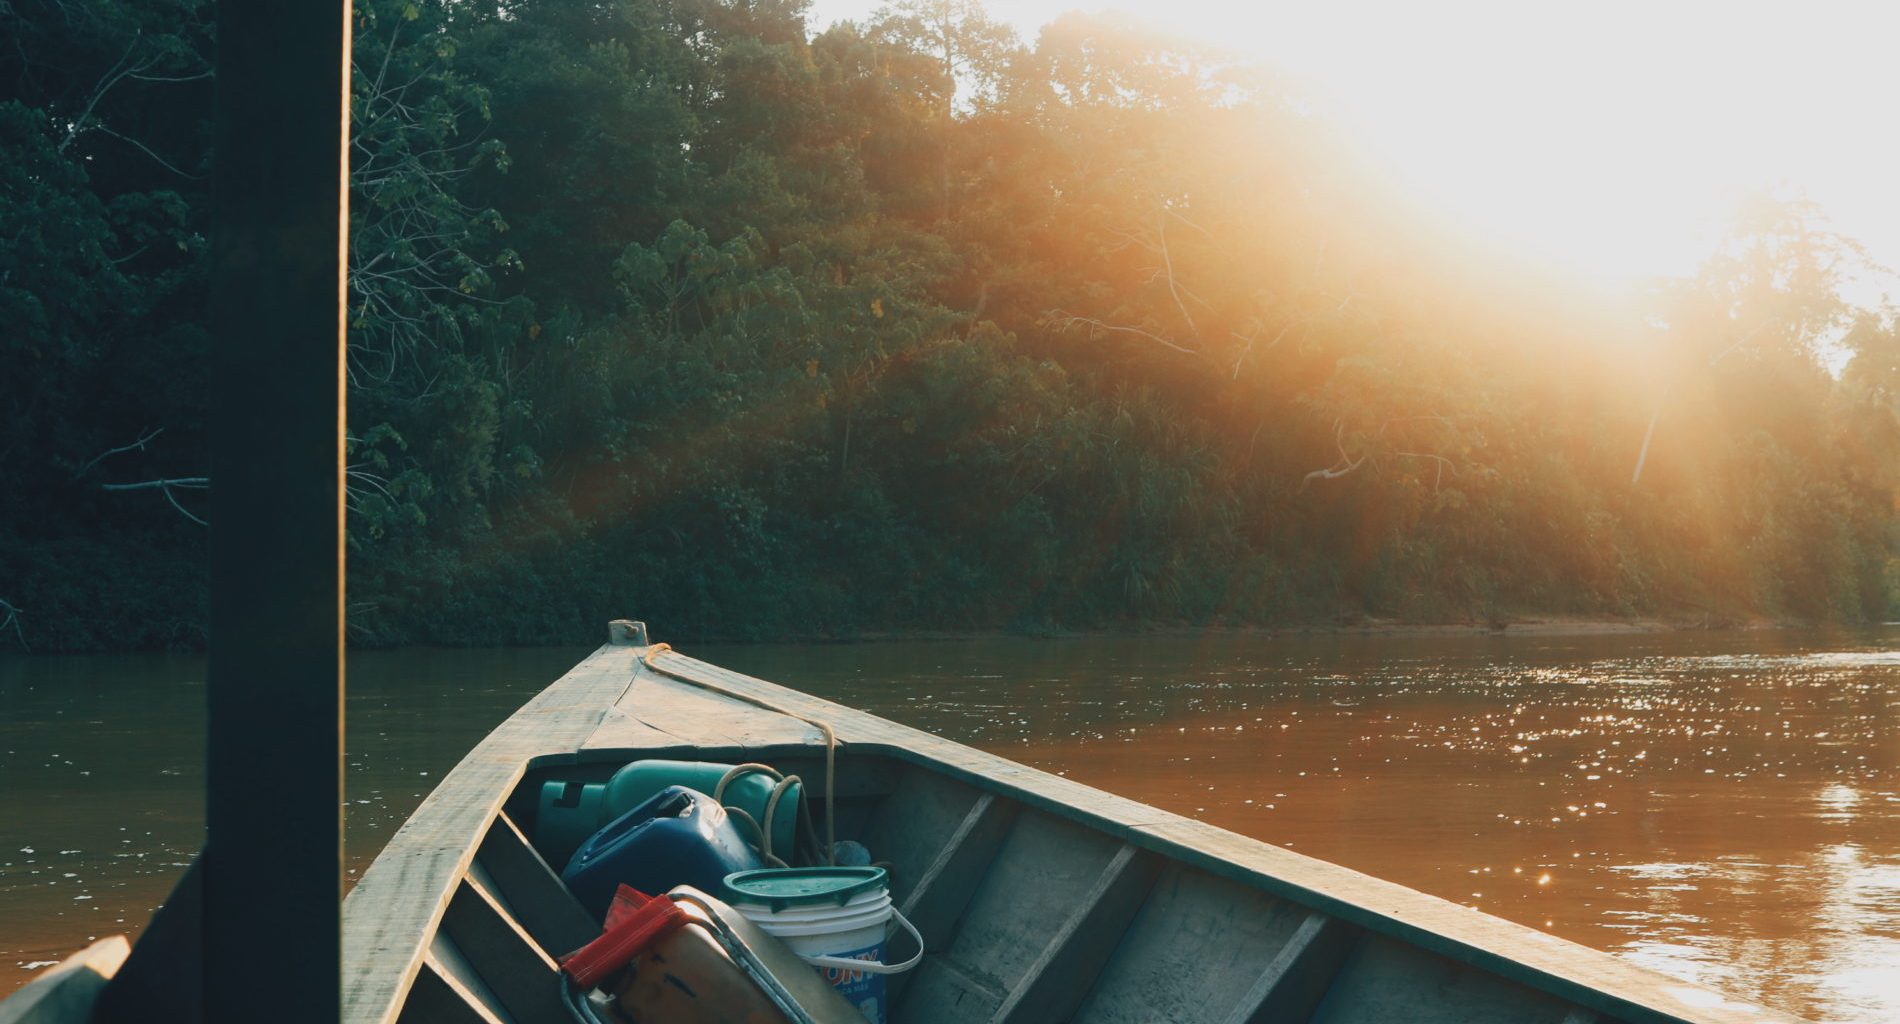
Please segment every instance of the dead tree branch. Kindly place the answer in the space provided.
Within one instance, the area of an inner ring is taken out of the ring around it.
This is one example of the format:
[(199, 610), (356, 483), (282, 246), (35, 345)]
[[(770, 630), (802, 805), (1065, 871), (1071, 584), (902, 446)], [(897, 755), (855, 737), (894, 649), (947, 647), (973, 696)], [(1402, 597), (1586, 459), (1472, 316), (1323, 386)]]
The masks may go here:
[(108, 491), (130, 491), (152, 489), (160, 490), (174, 509), (191, 521), (202, 526), (209, 526), (208, 522), (185, 508), (178, 500), (174, 491), (180, 489), (202, 490), (210, 487), (209, 477), (182, 477), (151, 480), (120, 484), (102, 484), (100, 489)]
[[(1237, 380), (1242, 367), (1253, 351), (1259, 336), (1258, 327), (1244, 336), (1236, 332), (1230, 332), (1235, 339), (1244, 342), (1244, 347), (1236, 359), (1232, 371), (1232, 379)], [(1261, 351), (1269, 351), (1278, 345), (1294, 327), (1304, 322), (1307, 317), (1285, 323), (1274, 337)]]
[(1167, 243), (1165, 232), (1165, 218), (1157, 224), (1157, 236), (1159, 253), (1162, 259), (1167, 286), (1175, 304), (1188, 327), (1190, 333), (1198, 339), (1200, 335), (1199, 329), (1181, 296), (1181, 291), (1177, 286), (1171, 255)]
[(1302, 479), (1301, 488), (1302, 492), (1314, 479), (1329, 480), (1343, 477), (1361, 468), (1369, 460), (1369, 453), (1362, 453), (1357, 459), (1353, 459), (1346, 450), (1343, 442), (1344, 420), (1336, 420), (1335, 429), (1335, 443), (1340, 456), (1339, 461), (1331, 466), (1309, 472)]
[(373, 492), (392, 505), (397, 504), (397, 497), (389, 490), (387, 478), (353, 465), (346, 468), (345, 504), (349, 510), (360, 514), (364, 512), (363, 500)]
[(1741, 350), (1751, 342), (1764, 330), (1780, 321), (1776, 319), (1770, 319), (1759, 323), (1744, 336), (1726, 348), (1710, 356), (1706, 365), (1712, 369), (1729, 356)]
[(1328, 480), (1343, 477), (1357, 470), (1369, 462), (1377, 463), (1376, 456), (1388, 456), (1429, 460), (1436, 463), (1434, 491), (1438, 491), (1442, 486), (1443, 477), (1448, 469), (1454, 477), (1460, 475), (1461, 467), (1453, 460), (1440, 454), (1392, 448), (1388, 448), (1380, 455), (1380, 450), (1387, 428), (1395, 423), (1418, 419), (1445, 420), (1438, 416), (1390, 418), (1379, 425), (1367, 447), (1356, 459), (1352, 457), (1344, 444), (1344, 420), (1335, 420), (1335, 443), (1340, 458), (1331, 466), (1309, 472), (1302, 478), (1301, 491), (1315, 479)]
[(127, 491), (158, 488), (162, 489), (177, 488), (204, 489), (209, 487), (209, 477), (182, 477), (150, 480), (130, 483), (112, 484), (102, 484), (100, 489), (110, 491)]
[(1434, 493), (1441, 488), (1444, 473), (1448, 467), (1455, 477), (1460, 473), (1456, 464), (1446, 457), (1437, 454), (1395, 450), (1391, 453), (1397, 456), (1433, 460), (1438, 464), (1434, 484)]
[(1068, 314), (1060, 310), (1051, 310), (1046, 315), (1050, 318), (1049, 323), (1058, 330), (1068, 330), (1080, 325), (1089, 327), (1091, 339), (1101, 333), (1125, 333), (1143, 337), (1176, 351), (1192, 355), (1200, 355), (1198, 350), (1186, 347), (1150, 331), (1135, 327), (1109, 324), (1097, 319)]
[(130, 444), (106, 450), (93, 458), (78, 469), (73, 475), (74, 481), (82, 478), (92, 469), (105, 459), (118, 454), (133, 451), (144, 451), (149, 444), (165, 431), (162, 427), (150, 431)]
[(56, 152), (63, 154), (73, 141), (86, 130), (88, 121), (100, 101), (120, 81), (128, 76), (149, 69), (149, 63), (133, 67), (127, 66), (139, 42), (140, 33), (136, 32), (122, 57), (101, 77), (84, 109), (68, 126), (66, 132), (56, 147)]
[(190, 173), (178, 168), (140, 141), (103, 125), (98, 125), (95, 129), (120, 140), (136, 148), (169, 171), (190, 180), (201, 180), (204, 175)]
[(4, 612), (4, 618), (0, 618), (0, 633), (11, 627), (22, 650), (30, 650), (21, 625), (21, 610), (4, 599), (0, 599), (0, 612)]
[[(1231, 378), (1237, 380), (1242, 367), (1252, 353), (1259, 336), (1259, 330), (1257, 329), (1244, 336), (1236, 332), (1230, 332), (1235, 339), (1244, 342), (1245, 346), (1235, 361)], [(1283, 341), (1290, 331), (1311, 321), (1321, 314), (1311, 313), (1286, 322), (1275, 335), (1273, 339), (1261, 351), (1269, 351)], [(1357, 296), (1349, 294), (1330, 312), (1334, 315), (1344, 313)]]

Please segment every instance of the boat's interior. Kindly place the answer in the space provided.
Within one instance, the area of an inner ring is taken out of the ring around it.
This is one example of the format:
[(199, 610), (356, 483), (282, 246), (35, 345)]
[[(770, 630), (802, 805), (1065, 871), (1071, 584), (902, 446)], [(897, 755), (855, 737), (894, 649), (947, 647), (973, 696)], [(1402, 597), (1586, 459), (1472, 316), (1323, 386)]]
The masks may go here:
[[(890, 867), (894, 901), (926, 938), (927, 955), (917, 970), (890, 978), (892, 1024), (961, 1024), (986, 1021), (1246, 1024), (1252, 1022), (1471, 1024), (1614, 1024), (1613, 1020), (1501, 975), (1359, 927), (1217, 861), (1133, 844), (1113, 823), (1089, 821), (1088, 809), (1057, 805), (902, 751), (840, 750), (835, 773), (835, 809), (823, 804), (823, 751), (808, 746), (750, 754), (809, 781), (815, 817), (834, 813), (837, 838), (858, 840)], [(527, 772), (497, 815), (446, 907), (399, 1021), (571, 1022), (558, 993), (555, 959), (597, 936), (599, 928), (567, 894), (533, 845), (535, 798), (544, 780), (601, 781), (638, 751), (578, 766), (569, 758), (551, 758)]]

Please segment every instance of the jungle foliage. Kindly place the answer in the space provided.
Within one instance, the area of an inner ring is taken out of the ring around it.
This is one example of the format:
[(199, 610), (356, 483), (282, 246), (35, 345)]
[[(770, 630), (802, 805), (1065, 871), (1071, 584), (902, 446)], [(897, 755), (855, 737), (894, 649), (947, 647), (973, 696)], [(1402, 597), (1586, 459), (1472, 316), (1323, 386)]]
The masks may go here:
[[(1495, 620), (1526, 612), (1855, 621), (1890, 617), (1900, 599), (1900, 317), (1840, 299), (1860, 253), (1800, 202), (1765, 200), (1738, 212), (1733, 236), (1693, 279), (1660, 282), (1636, 306), (1610, 308), (1506, 263), (1406, 207), (1271, 76), (1225, 54), (1109, 17), (1066, 15), (1025, 43), (970, 0), (901, 0), (870, 21), (813, 32), (796, 0), (358, 0), (350, 299), (352, 630), (362, 642), (541, 643), (591, 640), (609, 618), (638, 614), (665, 637), (847, 636), (875, 630), (1086, 627), (1107, 624)], [(205, 0), (9, 0), (0, 14), (0, 432), (0, 643), (63, 650), (195, 645), (203, 639), (203, 304), (213, 18)]]

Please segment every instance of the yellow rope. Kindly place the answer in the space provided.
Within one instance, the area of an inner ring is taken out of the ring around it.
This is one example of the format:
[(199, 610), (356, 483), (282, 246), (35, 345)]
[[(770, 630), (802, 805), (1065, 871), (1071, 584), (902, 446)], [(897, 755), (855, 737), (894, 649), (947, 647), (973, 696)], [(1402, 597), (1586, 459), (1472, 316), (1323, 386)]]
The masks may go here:
[[(723, 796), (730, 785), (738, 779), (752, 773), (763, 774), (776, 781), (763, 810), (763, 824), (755, 820), (745, 811), (736, 807), (726, 808), (730, 813), (748, 822), (760, 835), (758, 845), (763, 858), (779, 867), (790, 867), (787, 863), (774, 855), (773, 842), (777, 810), (783, 799), (793, 788), (802, 786), (802, 779), (796, 775), (785, 775), (769, 765), (758, 763), (745, 763), (730, 768), (721, 778), (711, 794), (715, 802), (724, 803)], [(794, 825), (794, 847), (797, 840), (795, 820)]]
[(826, 742), (826, 777), (825, 781), (826, 821), (826, 841), (823, 853), (826, 865), (835, 864), (835, 754), (837, 743), (835, 731), (828, 723), (794, 712), (767, 700), (661, 667), (657, 663), (657, 655), (672, 650), (670, 645), (662, 642), (649, 645), (642, 656), (643, 662), (650, 670), (680, 682), (726, 696), (778, 714), (804, 722), (820, 731)]

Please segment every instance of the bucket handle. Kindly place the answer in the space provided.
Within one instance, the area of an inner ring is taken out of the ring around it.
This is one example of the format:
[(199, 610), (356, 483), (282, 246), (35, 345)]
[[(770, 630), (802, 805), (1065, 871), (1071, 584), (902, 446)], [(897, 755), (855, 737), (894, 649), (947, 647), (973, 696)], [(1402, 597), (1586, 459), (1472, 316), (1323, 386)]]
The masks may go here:
[(805, 962), (815, 967), (857, 971), (872, 974), (886, 975), (902, 973), (915, 967), (924, 956), (924, 941), (918, 929), (901, 914), (896, 908), (892, 906), (892, 915), (896, 922), (914, 938), (918, 951), (909, 959), (899, 964), (886, 964), (881, 962), (822, 955), (800, 955)]

